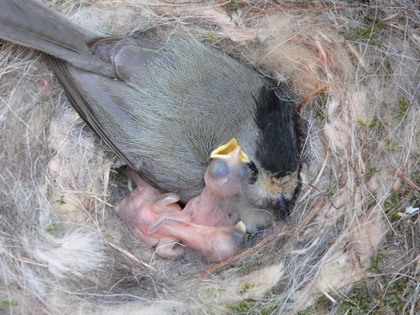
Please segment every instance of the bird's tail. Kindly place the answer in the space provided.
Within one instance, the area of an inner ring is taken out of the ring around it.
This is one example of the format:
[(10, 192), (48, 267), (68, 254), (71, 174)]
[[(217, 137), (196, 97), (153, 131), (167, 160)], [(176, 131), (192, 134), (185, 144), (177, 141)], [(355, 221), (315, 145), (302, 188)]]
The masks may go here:
[(66, 61), (79, 68), (112, 77), (114, 72), (110, 64), (101, 60), (91, 52), (89, 45), (92, 40), (98, 36), (87, 30), (81, 28), (74, 24), (64, 17), (45, 6), (33, 0), (0, 0), (0, 38), (6, 40), (41, 51), (47, 54)]

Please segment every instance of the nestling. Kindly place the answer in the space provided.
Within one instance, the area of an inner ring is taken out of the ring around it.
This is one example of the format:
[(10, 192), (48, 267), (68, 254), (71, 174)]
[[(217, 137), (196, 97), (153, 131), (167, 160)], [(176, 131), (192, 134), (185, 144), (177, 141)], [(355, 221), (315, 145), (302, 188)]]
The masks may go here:
[(131, 169), (126, 170), (127, 175), (136, 182), (137, 188), (121, 201), (115, 208), (117, 213), (123, 220), (134, 234), (138, 236), (144, 243), (150, 246), (156, 246), (156, 253), (162, 257), (172, 257), (181, 255), (183, 251), (182, 244), (185, 244), (199, 251), (211, 261), (220, 261), (231, 257), (240, 247), (245, 235), (245, 227), (238, 216), (232, 216), (226, 200), (240, 193), (241, 186), (248, 181), (251, 175), (251, 171), (248, 166), (249, 159), (237, 144), (236, 140), (232, 139), (229, 143), (214, 151), (211, 155), (212, 160), (205, 173), (205, 187), (202, 193), (190, 200), (182, 211), (177, 203), (181, 197), (175, 194), (162, 194), (155, 188), (146, 183), (138, 174)]

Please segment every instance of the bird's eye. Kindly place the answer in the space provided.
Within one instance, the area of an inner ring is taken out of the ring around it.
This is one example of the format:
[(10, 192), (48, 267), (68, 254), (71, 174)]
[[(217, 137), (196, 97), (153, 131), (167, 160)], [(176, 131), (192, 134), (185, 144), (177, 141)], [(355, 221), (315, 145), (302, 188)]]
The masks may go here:
[(210, 168), (210, 176), (213, 178), (220, 178), (227, 177), (229, 172), (229, 170), (228, 166), (225, 161), (221, 160), (215, 160), (212, 164)]
[(251, 177), (249, 178), (249, 182), (250, 184), (254, 184), (257, 180), (258, 175), (258, 171), (257, 167), (253, 161), (251, 161), (248, 165), (248, 166), (251, 171)]

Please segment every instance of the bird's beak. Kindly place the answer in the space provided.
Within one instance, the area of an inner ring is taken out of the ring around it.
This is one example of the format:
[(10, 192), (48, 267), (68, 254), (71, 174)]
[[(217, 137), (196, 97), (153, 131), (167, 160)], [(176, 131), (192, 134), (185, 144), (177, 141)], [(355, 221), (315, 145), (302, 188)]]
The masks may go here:
[(237, 160), (241, 162), (246, 164), (250, 163), (250, 160), (247, 155), (243, 152), (236, 139), (237, 138), (232, 138), (229, 142), (223, 145), (222, 145), (210, 153), (210, 158), (215, 159), (215, 158), (228, 160), (227, 159)]

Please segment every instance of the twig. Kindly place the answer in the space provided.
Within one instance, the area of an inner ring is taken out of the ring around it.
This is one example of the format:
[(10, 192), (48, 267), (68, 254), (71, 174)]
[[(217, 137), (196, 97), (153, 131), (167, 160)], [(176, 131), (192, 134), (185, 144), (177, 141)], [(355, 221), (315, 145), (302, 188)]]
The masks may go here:
[(400, 170), (395, 168), (393, 169), (396, 171), (396, 175), (402, 179), (409, 185), (414, 189), (418, 191), (420, 191), (420, 186), (419, 186)]
[(297, 112), (300, 114), (302, 110), (303, 107), (319, 93), (323, 90), (327, 89), (330, 86), (334, 84), (329, 83), (325, 83), (315, 88), (308, 93), (297, 108)]
[(226, 260), (212, 266), (200, 272), (200, 276), (203, 277), (211, 273), (213, 273), (224, 267), (252, 254), (255, 254), (259, 252), (267, 246), (273, 243), (281, 237), (289, 234), (290, 230), (286, 228), (279, 233), (270, 236), (264, 239), (260, 242), (251, 248), (245, 250), (241, 252)]

